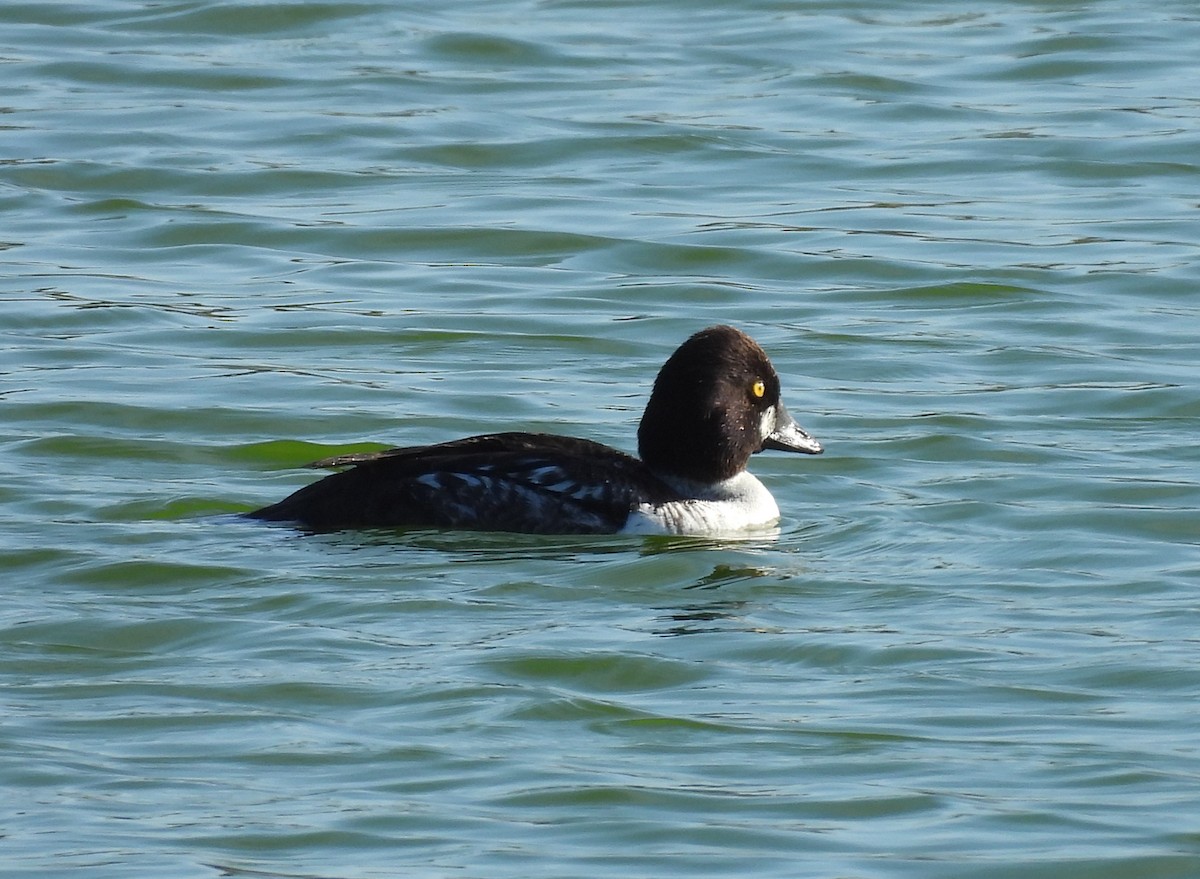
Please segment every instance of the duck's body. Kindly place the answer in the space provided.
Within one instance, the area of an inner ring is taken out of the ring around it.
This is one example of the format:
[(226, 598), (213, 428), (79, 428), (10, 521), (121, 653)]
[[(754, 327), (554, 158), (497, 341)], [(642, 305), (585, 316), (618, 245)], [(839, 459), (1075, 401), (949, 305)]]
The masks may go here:
[(779, 517), (779, 509), (767, 489), (744, 468), (750, 456), (764, 447), (819, 455), (822, 447), (790, 419), (779, 397), (779, 380), (761, 347), (739, 330), (719, 325), (698, 333), (682, 344), (661, 369), (638, 431), (640, 459), (590, 440), (544, 434), (512, 432), (476, 436), (435, 445), (332, 458), (313, 464), (320, 467), (350, 467), (301, 489), (284, 500), (249, 514), (258, 519), (295, 522), (313, 530), (371, 527), (443, 528), (534, 533), (653, 533), (708, 534), (738, 531), (770, 524)]
[(471, 437), (435, 445), (394, 449), (372, 454), (337, 457), (318, 462), (314, 466), (354, 466), (303, 488), (279, 503), (251, 514), (258, 518), (296, 521), (318, 530), (386, 525), (479, 530), (504, 530), (529, 533), (611, 533), (619, 531), (640, 499), (671, 500), (672, 493), (641, 461), (615, 449), (587, 440), (543, 434), (512, 432)]

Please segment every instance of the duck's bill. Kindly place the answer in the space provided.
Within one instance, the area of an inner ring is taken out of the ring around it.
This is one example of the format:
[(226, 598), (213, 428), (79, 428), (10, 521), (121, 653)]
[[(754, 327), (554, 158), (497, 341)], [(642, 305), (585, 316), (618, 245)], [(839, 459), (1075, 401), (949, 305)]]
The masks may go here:
[(774, 427), (764, 440), (761, 448), (766, 449), (809, 454), (820, 454), (824, 451), (822, 445), (795, 422), (781, 403), (776, 407)]

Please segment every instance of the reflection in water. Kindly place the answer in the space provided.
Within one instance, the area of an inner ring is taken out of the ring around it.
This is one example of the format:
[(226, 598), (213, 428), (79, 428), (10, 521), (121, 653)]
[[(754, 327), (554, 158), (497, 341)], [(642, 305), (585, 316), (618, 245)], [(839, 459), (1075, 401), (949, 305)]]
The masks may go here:
[(706, 603), (686, 605), (660, 617), (659, 621), (667, 625), (663, 628), (657, 628), (653, 630), (655, 634), (667, 636), (690, 635), (727, 631), (731, 629), (743, 630), (747, 628), (741, 621), (741, 613), (748, 604), (744, 601), (714, 601)]

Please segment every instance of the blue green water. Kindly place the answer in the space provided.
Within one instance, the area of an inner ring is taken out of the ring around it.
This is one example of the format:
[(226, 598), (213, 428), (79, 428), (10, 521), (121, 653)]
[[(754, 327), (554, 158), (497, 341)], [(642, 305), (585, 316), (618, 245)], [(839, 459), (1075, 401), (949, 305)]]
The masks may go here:
[[(159, 2), (0, 4), (0, 873), (7, 877), (769, 877), (1111, 879), (1200, 876), (1200, 454), (1197, 449), (1200, 300), (1200, 13), (1192, 2), (745, 2)], [(827, 446), (820, 459), (763, 454), (752, 465), (784, 510), (778, 538), (739, 542), (372, 532), (310, 537), (236, 517), (315, 478), (301, 463), (367, 443), (414, 444), (509, 428), (571, 433), (629, 449), (656, 368), (686, 335), (717, 321), (747, 329), (773, 356), (791, 412)]]

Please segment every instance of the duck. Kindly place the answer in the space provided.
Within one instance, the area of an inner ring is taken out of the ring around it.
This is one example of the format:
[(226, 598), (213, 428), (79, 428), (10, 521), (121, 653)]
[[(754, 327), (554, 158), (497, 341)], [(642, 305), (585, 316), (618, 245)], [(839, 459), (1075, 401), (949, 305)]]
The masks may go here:
[(751, 456), (765, 449), (819, 456), (823, 445), (797, 424), (783, 404), (780, 380), (766, 353), (749, 335), (730, 325), (716, 325), (697, 332), (678, 346), (658, 372), (637, 430), (637, 457), (589, 439), (520, 431), (483, 434), (435, 444), (335, 456), (308, 465), (337, 471), (274, 503), (246, 514), (252, 519), (291, 524), (315, 533), (367, 528), (430, 529), (549, 534), (638, 534), (723, 535), (770, 527), (781, 517), (778, 505), (766, 487), (746, 469)]

